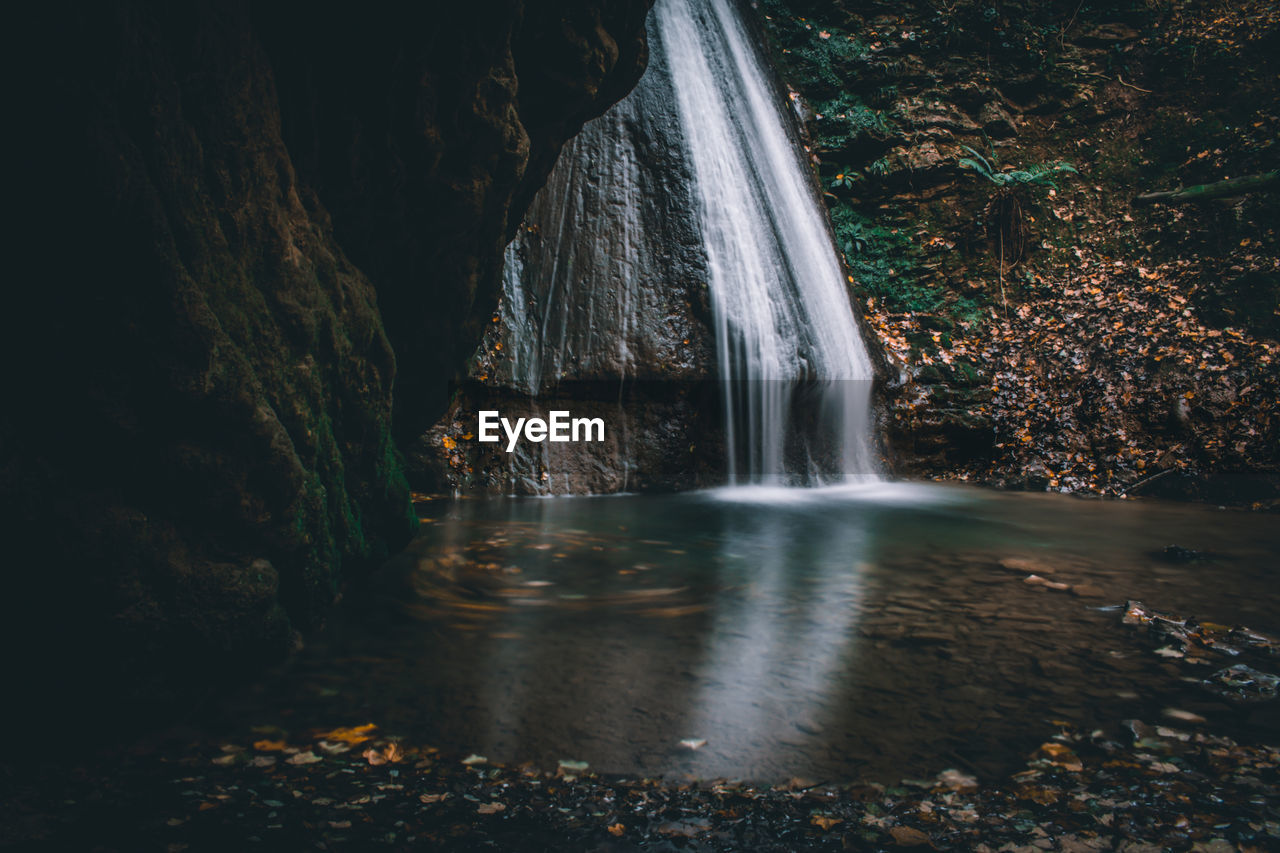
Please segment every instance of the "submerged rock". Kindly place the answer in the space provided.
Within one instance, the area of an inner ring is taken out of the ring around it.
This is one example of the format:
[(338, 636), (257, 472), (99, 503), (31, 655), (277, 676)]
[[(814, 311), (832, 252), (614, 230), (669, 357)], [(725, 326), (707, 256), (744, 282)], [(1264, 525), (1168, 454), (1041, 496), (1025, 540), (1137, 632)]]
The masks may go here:
[(1206, 689), (1223, 698), (1245, 702), (1274, 701), (1280, 693), (1280, 676), (1259, 671), (1245, 664), (1239, 664), (1217, 671), (1203, 682)]

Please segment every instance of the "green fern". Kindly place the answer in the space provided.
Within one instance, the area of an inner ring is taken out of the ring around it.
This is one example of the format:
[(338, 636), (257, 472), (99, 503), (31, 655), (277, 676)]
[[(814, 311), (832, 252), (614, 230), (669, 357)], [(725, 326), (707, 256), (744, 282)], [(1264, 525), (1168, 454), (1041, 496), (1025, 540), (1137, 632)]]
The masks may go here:
[(966, 145), (962, 147), (974, 157), (959, 158), (958, 163), (960, 167), (974, 170), (1001, 189), (1019, 186), (1045, 186), (1058, 189), (1054, 177), (1060, 174), (1080, 174), (1071, 163), (1063, 162), (1035, 164), (1024, 169), (1007, 171), (1000, 171), (997, 165), (972, 148)]

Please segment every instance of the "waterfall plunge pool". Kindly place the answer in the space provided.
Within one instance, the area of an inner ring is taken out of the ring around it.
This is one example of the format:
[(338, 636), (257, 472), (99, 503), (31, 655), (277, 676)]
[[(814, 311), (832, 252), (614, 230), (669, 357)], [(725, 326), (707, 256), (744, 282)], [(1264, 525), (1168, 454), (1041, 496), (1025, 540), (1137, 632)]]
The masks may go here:
[(559, 761), (586, 761), (595, 772), (702, 778), (898, 781), (956, 767), (989, 779), (1013, 771), (1058, 724), (1114, 730), (1128, 718), (1160, 723), (1170, 709), (1204, 716), (1210, 730), (1274, 742), (1276, 712), (1231, 706), (1194, 683), (1227, 662), (1195, 668), (1155, 653), (1155, 646), (1121, 623), (1125, 601), (1136, 598), (1156, 609), (1273, 633), (1280, 629), (1280, 593), (1272, 579), (1280, 538), (1273, 516), (1162, 502), (1106, 502), (928, 484), (874, 483), (808, 490), (755, 487), (673, 495), (427, 501), (420, 536), (379, 574), (369, 596), (355, 596), (340, 619), (274, 678), (226, 709), (239, 724), (328, 728), (374, 721), (383, 732), (458, 754), (554, 769)]

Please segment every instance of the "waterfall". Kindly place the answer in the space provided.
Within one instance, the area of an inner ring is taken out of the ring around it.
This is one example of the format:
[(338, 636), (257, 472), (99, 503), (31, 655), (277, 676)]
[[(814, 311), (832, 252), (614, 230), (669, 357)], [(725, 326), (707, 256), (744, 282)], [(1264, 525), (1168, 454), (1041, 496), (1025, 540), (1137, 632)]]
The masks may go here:
[(815, 380), (818, 391), (807, 399), (837, 440), (840, 473), (850, 477), (873, 472), (866, 440), (872, 368), (850, 308), (842, 270), (795, 144), (758, 52), (730, 0), (659, 0), (654, 11), (662, 48), (667, 59), (695, 177), (715, 311), (718, 354), (729, 413), (730, 482), (789, 480), (785, 444), (792, 417), (792, 396), (799, 380)]
[(851, 308), (844, 275), (805, 161), (758, 46), (744, 25), (734, 0), (658, 0), (650, 17), (651, 65), (635, 91), (568, 145), (506, 257), (503, 319), (510, 345), (506, 382), (530, 393), (567, 379), (670, 376), (692, 334), (668, 329), (694, 281), (707, 287), (714, 368), (707, 373), (721, 381), (729, 484), (816, 484), (875, 476), (869, 436), (872, 367)]

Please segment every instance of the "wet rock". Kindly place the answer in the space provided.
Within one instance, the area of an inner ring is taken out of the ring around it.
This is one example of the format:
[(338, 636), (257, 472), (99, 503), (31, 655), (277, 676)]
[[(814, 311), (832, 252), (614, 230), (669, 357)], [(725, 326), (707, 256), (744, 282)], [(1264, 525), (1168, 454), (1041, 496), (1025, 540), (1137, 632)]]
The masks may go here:
[(926, 141), (919, 145), (896, 149), (890, 154), (891, 171), (901, 172), (915, 180), (933, 179), (941, 180), (948, 176), (954, 161), (952, 157), (942, 151), (934, 142)]
[(1026, 491), (1044, 491), (1049, 487), (1050, 481), (1053, 477), (1052, 473), (1041, 459), (1033, 459), (1023, 470), (1023, 478)]
[(1217, 671), (1203, 682), (1205, 688), (1213, 694), (1225, 699), (1249, 703), (1274, 701), (1280, 693), (1280, 676), (1260, 671), (1244, 664), (1238, 664)]
[[(707, 266), (694, 190), (665, 59), (656, 54), (644, 80), (629, 97), (586, 127), (564, 150), (545, 187), (537, 194), (506, 253), (502, 304), (469, 364), (469, 381), (459, 389), (446, 416), (413, 445), (410, 476), (425, 488), (511, 494), (605, 493), (626, 490), (670, 490), (711, 484), (710, 469), (722, 467), (723, 441), (715, 418), (721, 396), (708, 384), (718, 370), (712, 339)], [(571, 411), (574, 417), (601, 417), (606, 424), (606, 442), (526, 447), (511, 455), (497, 445), (476, 444), (475, 412), (498, 409), (504, 417), (539, 416), (556, 409)]]
[(1166, 562), (1177, 564), (1181, 564), (1204, 561), (1208, 555), (1200, 551), (1172, 544), (1154, 554), (1158, 558)]
[(918, 97), (900, 101), (898, 107), (905, 122), (913, 127), (923, 129), (936, 129), (950, 132), (973, 133), (980, 130), (980, 125), (954, 104)]
[(1017, 125), (1012, 115), (1002, 106), (996, 103), (989, 103), (984, 105), (978, 116), (978, 121), (981, 125), (984, 132), (992, 138), (1001, 139), (1016, 136), (1018, 132)]

